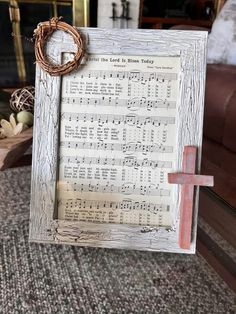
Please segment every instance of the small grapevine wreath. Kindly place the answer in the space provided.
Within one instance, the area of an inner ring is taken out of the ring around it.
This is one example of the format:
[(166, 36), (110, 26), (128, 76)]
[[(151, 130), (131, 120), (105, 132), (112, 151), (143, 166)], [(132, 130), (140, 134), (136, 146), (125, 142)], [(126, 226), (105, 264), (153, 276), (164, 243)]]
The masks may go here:
[[(76, 28), (66, 23), (61, 21), (61, 17), (57, 18), (58, 17), (54, 17), (48, 21), (39, 23), (37, 27), (34, 31), (35, 45), (35, 52), (36, 62), (41, 66), (43, 70), (50, 74), (52, 76), (60, 76), (69, 73), (79, 66), (81, 62), (84, 55), (84, 51), (83, 42), (80, 34)], [(71, 35), (74, 41), (78, 48), (78, 49), (74, 56), (73, 60), (61, 65), (57, 65), (50, 62), (45, 54), (45, 47), (48, 39), (52, 34), (55, 30), (61, 30), (66, 32)]]

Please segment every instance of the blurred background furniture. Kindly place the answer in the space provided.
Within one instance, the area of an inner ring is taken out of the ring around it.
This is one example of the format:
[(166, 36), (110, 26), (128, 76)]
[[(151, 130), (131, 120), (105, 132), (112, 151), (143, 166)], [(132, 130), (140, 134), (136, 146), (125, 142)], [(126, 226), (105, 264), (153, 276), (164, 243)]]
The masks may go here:
[[(34, 63), (35, 61), (34, 55), (33, 32), (39, 22), (48, 20), (53, 16), (62, 16), (65, 22), (79, 26), (96, 26), (96, 20), (97, 14), (96, 10), (97, 4), (97, 0), (41, 0), (37, 1), (33, 0), (0, 0), (0, 69), (0, 88), (14, 88), (29, 85), (34, 85), (35, 69)], [(90, 6), (95, 8), (95, 10), (90, 10)]]
[(164, 1), (160, 0), (156, 1), (148, 0), (142, 0), (142, 7), (143, 7), (141, 15), (140, 22), (142, 28), (168, 28), (174, 25), (189, 25), (203, 27), (211, 27), (214, 20), (220, 11), (225, 2), (224, 0), (175, 0), (177, 1), (167, 0)]
[(140, 10), (140, 0), (111, 0), (98, 0), (97, 15), (97, 27), (102, 28), (138, 28), (139, 24)]
[(235, 193), (236, 189), (236, 66), (225, 65), (221, 64), (209, 64), (207, 68), (206, 95), (205, 105), (204, 128), (203, 153), (202, 158), (202, 169), (205, 173), (214, 174), (215, 180), (215, 184), (213, 191), (216, 193), (232, 206), (236, 208), (236, 197)]
[[(33, 42), (31, 40), (33, 35), (33, 31), (37, 24), (41, 21), (47, 20), (53, 16), (62, 16), (65, 22), (79, 26), (88, 26), (95, 27), (99, 24), (98, 19), (104, 16), (104, 12), (98, 12), (98, 8), (103, 2), (109, 0), (41, 0), (37, 1), (33, 0), (0, 0), (0, 41), (5, 43), (0, 46), (0, 88), (14, 88), (28, 84), (33, 85), (35, 73), (34, 60)], [(140, 14), (139, 23), (141, 28), (168, 28), (174, 25), (184, 24), (207, 27), (211, 26), (221, 7), (225, 0), (159, 0), (155, 1), (149, 0), (140, 0)], [(126, 27), (134, 27), (134, 22), (138, 27), (137, 18), (127, 19)], [(124, 0), (116, 0), (117, 14), (121, 14), (119, 9), (124, 4)], [(135, 17), (139, 6), (132, 2), (129, 6), (129, 15), (136, 6)], [(109, 17), (108, 19), (112, 21), (112, 0), (110, 0)], [(119, 22), (116, 27), (119, 27)]]

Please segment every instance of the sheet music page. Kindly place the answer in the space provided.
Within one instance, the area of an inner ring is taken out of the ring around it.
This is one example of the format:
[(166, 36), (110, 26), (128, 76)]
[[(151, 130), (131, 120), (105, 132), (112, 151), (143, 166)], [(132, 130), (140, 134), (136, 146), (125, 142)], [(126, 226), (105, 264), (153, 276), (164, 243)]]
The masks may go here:
[(100, 55), (89, 55), (85, 63), (75, 72), (63, 77), (62, 84), (61, 108), (60, 143), (59, 154), (60, 160), (57, 192), (58, 198), (58, 219), (75, 220), (95, 222), (146, 225), (159, 226), (171, 226), (173, 218), (173, 192), (174, 186), (167, 183), (167, 173), (173, 172), (176, 143), (176, 108), (179, 95), (179, 85), (180, 57)]

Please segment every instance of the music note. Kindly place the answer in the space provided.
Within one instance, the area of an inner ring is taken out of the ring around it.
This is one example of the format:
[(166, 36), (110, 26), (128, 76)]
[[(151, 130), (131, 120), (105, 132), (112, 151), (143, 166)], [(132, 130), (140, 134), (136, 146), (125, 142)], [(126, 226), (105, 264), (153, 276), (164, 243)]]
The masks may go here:
[(84, 185), (86, 184), (74, 182), (73, 184), (68, 181), (69, 182), (63, 183), (62, 181), (59, 185), (61, 190), (79, 192), (79, 193), (86, 192), (112, 193), (119, 193), (127, 195), (138, 195), (161, 196), (169, 196), (170, 194), (170, 190), (168, 189), (159, 189), (159, 186), (150, 186), (152, 185), (146, 186), (143, 185), (139, 186), (134, 185), (136, 184), (130, 183), (125, 183), (120, 186), (116, 186), (108, 182), (106, 185), (102, 185), (98, 184), (94, 185), (89, 183), (90, 184)]
[(63, 199), (59, 200), (59, 205), (64, 205), (67, 209), (71, 208), (69, 209), (77, 210), (83, 208), (83, 209), (88, 208), (92, 209), (93, 208), (100, 210), (101, 209), (108, 209), (113, 211), (119, 209), (124, 212), (129, 212), (133, 210), (136, 211), (145, 211), (157, 214), (160, 212), (168, 211), (169, 209), (169, 205), (164, 204), (160, 204), (141, 202), (134, 201), (131, 199), (124, 199), (120, 202), (109, 201), (103, 200), (99, 201), (95, 200), (88, 200), (77, 198), (75, 199)]
[(174, 101), (158, 100), (148, 100), (144, 97), (140, 98), (142, 99), (136, 98), (132, 98), (127, 100), (123, 99), (118, 99), (104, 98), (100, 99), (94, 98), (69, 97), (63, 97), (61, 101), (62, 101), (62, 104), (70, 104), (88, 106), (92, 106), (96, 107), (98, 105), (107, 106), (126, 107), (130, 110), (132, 111), (136, 111), (140, 109), (145, 108), (149, 111), (151, 111), (154, 109), (160, 108), (169, 109), (175, 109), (176, 107), (176, 102)]
[(92, 122), (90, 123), (96, 122), (101, 126), (105, 124), (110, 123), (117, 125), (121, 124), (122, 123), (134, 126), (139, 126), (150, 124), (154, 126), (159, 126), (162, 124), (166, 125), (169, 124), (174, 124), (175, 122), (175, 118), (173, 117), (148, 116), (128, 115), (123, 115), (103, 114), (83, 113), (79, 114), (71, 112), (66, 112), (68, 113), (63, 113), (61, 116), (62, 119), (67, 119), (71, 122), (73, 120), (77, 121)]

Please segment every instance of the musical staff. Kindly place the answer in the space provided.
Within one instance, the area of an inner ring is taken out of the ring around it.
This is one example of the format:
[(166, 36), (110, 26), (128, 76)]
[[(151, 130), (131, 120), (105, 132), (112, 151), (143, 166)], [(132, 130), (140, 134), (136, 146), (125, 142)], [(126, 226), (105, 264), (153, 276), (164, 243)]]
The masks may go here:
[(90, 209), (103, 210), (107, 209), (115, 211), (119, 209), (123, 211), (124, 212), (129, 212), (134, 210), (137, 211), (146, 211), (151, 213), (156, 214), (160, 212), (167, 212), (170, 210), (170, 206), (165, 204), (159, 204), (143, 202), (134, 201), (129, 199), (124, 199), (124, 200), (120, 202), (108, 201), (88, 200), (77, 198), (75, 199), (63, 199), (58, 201), (58, 204), (61, 205), (65, 206), (66, 209), (77, 210), (85, 209), (92, 210)]
[(66, 156), (61, 157), (60, 162), (63, 162), (67, 164), (73, 163), (76, 164), (90, 164), (101, 165), (124, 166), (137, 168), (144, 167), (151, 167), (152, 169), (159, 168), (171, 168), (173, 164), (169, 161), (157, 161), (146, 159), (148, 158), (142, 159), (137, 159), (136, 157), (132, 156), (127, 156), (122, 159), (116, 158), (88, 157), (82, 156), (84, 157), (76, 156), (68, 156), (64, 155)]
[(159, 100), (148, 100), (144, 97), (140, 98), (126, 99), (116, 99), (101, 97), (103, 98), (92, 98), (72, 97), (63, 97), (62, 100), (62, 104), (71, 104), (89, 106), (106, 106), (125, 107), (129, 109), (134, 111), (142, 108), (146, 108), (149, 112), (153, 109), (161, 108), (168, 109), (175, 109), (176, 107), (176, 103), (175, 101)]
[(141, 126), (149, 124), (155, 126), (159, 126), (162, 124), (166, 125), (169, 124), (174, 124), (175, 122), (175, 118), (173, 117), (151, 116), (153, 117), (147, 116), (140, 116), (132, 114), (126, 115), (117, 115), (109, 114), (105, 115), (103, 114), (83, 113), (77, 114), (78, 113), (69, 112), (65, 112), (61, 114), (61, 118), (63, 119), (67, 119), (70, 121), (74, 120), (77, 122), (81, 121), (81, 120), (85, 122), (98, 122), (99, 125), (107, 124), (108, 123), (112, 123), (118, 125), (122, 123), (133, 126), (141, 127)]
[[(152, 81), (163, 82), (167, 80), (169, 81), (172, 80), (176, 81), (178, 77), (177, 73), (173, 73), (153, 72), (143, 72), (138, 70), (124, 71), (119, 71), (99, 70), (90, 70), (82, 74), (78, 73), (78, 78), (82, 79), (84, 78), (103, 79), (103, 80), (107, 79), (111, 79), (122, 80), (127, 79), (134, 82), (143, 82)], [(75, 78), (75, 75), (73, 73), (69, 75)]]
[(67, 141), (63, 141), (60, 143), (61, 147), (76, 149), (86, 149), (97, 150), (122, 151), (123, 153), (130, 152), (140, 152), (145, 154), (146, 153), (154, 152), (165, 153), (172, 153), (173, 151), (173, 147), (171, 146), (165, 146), (161, 144), (155, 144), (147, 145), (140, 143), (129, 143), (125, 144), (117, 143), (92, 142), (87, 142)]
[(110, 193), (117, 193), (127, 195), (132, 195), (130, 194), (138, 195), (161, 196), (169, 196), (170, 194), (170, 190), (166, 189), (159, 188), (159, 185), (150, 185), (148, 186), (142, 185), (138, 187), (137, 188), (135, 184), (127, 183), (123, 184), (120, 186), (116, 186), (112, 184), (109, 181), (106, 185), (94, 184), (88, 184), (88, 185), (75, 182), (70, 182), (62, 183), (62, 181), (59, 185), (61, 190), (68, 191), (66, 192), (71, 191), (83, 193), (87, 192)]

